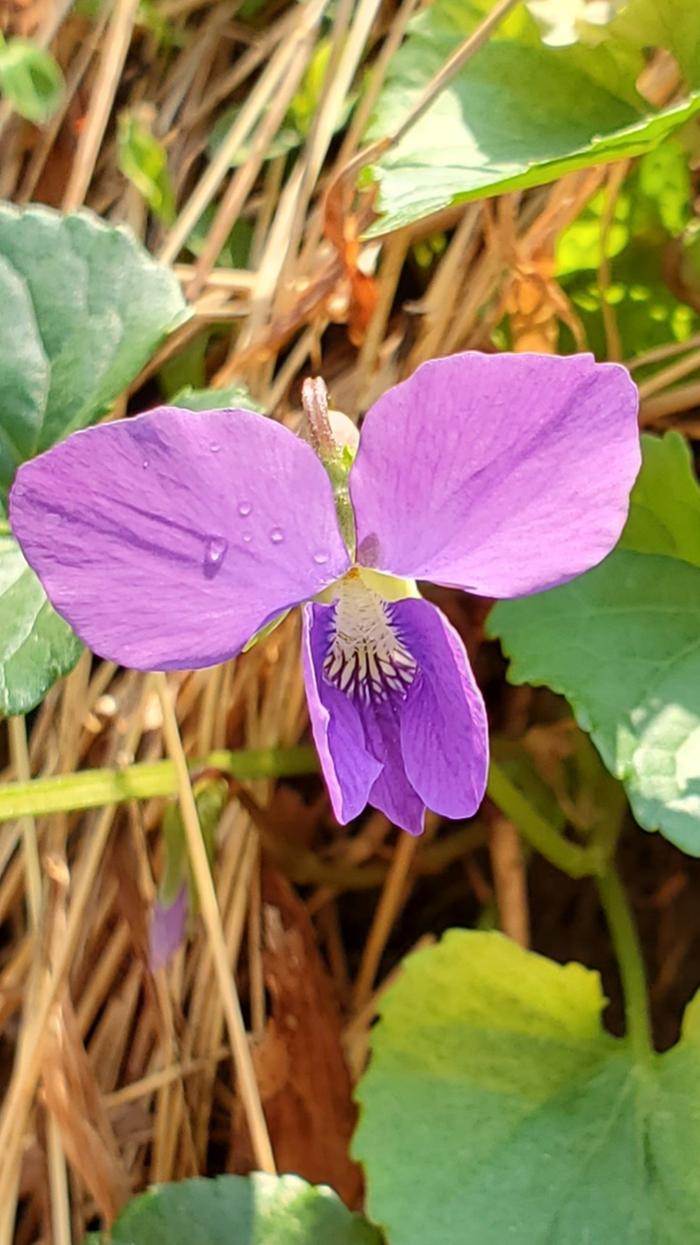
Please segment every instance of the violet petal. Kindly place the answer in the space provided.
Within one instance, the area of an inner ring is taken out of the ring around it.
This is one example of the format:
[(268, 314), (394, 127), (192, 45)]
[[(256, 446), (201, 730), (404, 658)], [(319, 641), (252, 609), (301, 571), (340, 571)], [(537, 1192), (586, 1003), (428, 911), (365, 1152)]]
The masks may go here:
[(163, 406), (144, 415), (79, 432), (20, 468), (10, 497), (10, 521), (15, 534), (54, 606), (96, 654), (138, 669), (168, 669), (207, 666), (229, 658), (277, 614), (313, 595), (345, 572), (349, 559), (337, 523), (331, 484), (314, 451), (280, 424), (245, 410), (194, 412)]
[(412, 599), (399, 602), (391, 608), (402, 639), (418, 662), (420, 674), (410, 691), (401, 714), (401, 747), (407, 777), (420, 797), (430, 809), (451, 818), (471, 817), (480, 805), (485, 793), (488, 770), (488, 725), (483, 699), (474, 678), (462, 640), (439, 609), (425, 600)]
[(149, 935), (149, 961), (151, 969), (154, 973), (164, 967), (172, 956), (184, 942), (188, 907), (188, 891), (186, 883), (183, 883), (174, 901), (168, 905), (157, 900), (152, 907)]
[(351, 699), (325, 680), (322, 669), (328, 646), (328, 634), (333, 615), (333, 606), (307, 603), (303, 610), (303, 669), (312, 732), (335, 816), (343, 825), (357, 816), (367, 804), (372, 786), (382, 767), (381, 763), (370, 754), (365, 743), (363, 728), (356, 708)]
[(395, 824), (413, 835), (420, 835), (424, 829), (426, 804), (408, 778), (402, 748), (404, 702), (390, 696), (386, 701), (361, 705), (359, 710), (368, 746), (374, 755), (382, 760), (382, 768), (370, 791), (369, 801), (372, 806), (378, 808)]
[(592, 356), (558, 357), (523, 354), (486, 355), (470, 352), (425, 363), (410, 379), (385, 393), (368, 412), (362, 428), (360, 446), (350, 477), (350, 490), (356, 518), (359, 561), (399, 576), (429, 580), (496, 597), (528, 594), (559, 584), (598, 563), (616, 543), (626, 519), (629, 493), (640, 465), (636, 389), (622, 366), (596, 363)]
[(483, 703), (459, 637), (437, 608), (425, 600), (409, 599), (388, 604), (387, 613), (396, 632), (419, 666), (408, 692), (388, 694), (381, 698), (346, 694), (330, 683), (322, 671), (331, 643), (334, 606), (309, 605), (305, 607), (304, 668), (312, 728), (334, 811), (341, 823), (357, 816), (367, 802), (383, 811), (396, 824), (414, 835), (422, 832), (426, 806), (449, 817), (469, 817), (476, 811), (484, 794), (488, 761), (487, 723)]

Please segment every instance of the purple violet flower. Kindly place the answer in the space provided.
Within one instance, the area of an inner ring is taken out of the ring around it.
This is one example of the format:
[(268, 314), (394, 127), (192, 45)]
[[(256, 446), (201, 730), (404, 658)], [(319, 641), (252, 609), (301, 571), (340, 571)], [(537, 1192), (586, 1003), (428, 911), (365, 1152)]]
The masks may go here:
[(234, 657), (254, 634), (292, 606), (303, 604), (303, 662), (311, 724), (335, 814), (345, 824), (370, 803), (407, 831), (421, 833), (426, 806), (452, 819), (472, 816), (484, 795), (488, 761), (487, 715), (462, 642), (441, 611), (418, 595), (414, 580), (426, 580), (490, 597), (513, 597), (556, 586), (599, 563), (614, 546), (626, 520), (629, 493), (640, 465), (636, 389), (622, 366), (596, 363), (591, 356), (484, 355), (471, 352), (428, 362), (377, 401), (364, 418), (358, 453), (344, 480), (330, 449), (315, 439), (328, 471), (310, 446), (281, 425), (245, 410), (193, 413), (165, 406), (135, 418), (81, 431), (20, 468), (9, 500), (12, 529), (53, 604), (95, 653), (139, 670), (203, 667)]

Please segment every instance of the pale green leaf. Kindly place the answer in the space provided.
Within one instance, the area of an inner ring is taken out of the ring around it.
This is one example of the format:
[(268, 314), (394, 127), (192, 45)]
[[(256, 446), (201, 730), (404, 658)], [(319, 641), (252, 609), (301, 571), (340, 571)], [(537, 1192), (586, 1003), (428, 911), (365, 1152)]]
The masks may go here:
[(0, 90), (15, 111), (24, 118), (39, 125), (46, 123), (58, 108), (64, 93), (65, 85), (61, 69), (52, 55), (29, 40), (18, 36), (5, 42), (0, 33)]
[(191, 386), (185, 386), (171, 401), (172, 405), (196, 411), (231, 409), (241, 408), (261, 412), (262, 408), (251, 396), (245, 385), (238, 383), (220, 388), (209, 388), (197, 389)]
[(598, 975), (576, 964), (561, 966), (521, 949), (499, 934), (452, 930), (439, 945), (409, 956), (396, 983), (383, 995), (380, 1022), (373, 1031), (371, 1062), (358, 1091), (363, 1113), (353, 1149), (366, 1168), (369, 1214), (383, 1227), (392, 1245), (505, 1245), (675, 1245), (700, 1238), (700, 1169), (694, 1158), (700, 1151), (700, 1044), (697, 1001), (688, 1009), (682, 1042), (668, 1053), (637, 1064), (627, 1044), (604, 1033), (599, 1016), (605, 1003)]
[(175, 196), (169, 173), (166, 149), (152, 131), (149, 112), (145, 109), (140, 110), (126, 110), (120, 114), (118, 121), (117, 152), (120, 171), (126, 176), (156, 216), (166, 224), (172, 223), (175, 215)]
[(367, 1221), (350, 1213), (330, 1188), (309, 1185), (297, 1176), (289, 1175), (280, 1177), (256, 1173), (249, 1177), (223, 1176), (215, 1180), (193, 1179), (177, 1184), (157, 1186), (127, 1205), (112, 1229), (111, 1240), (115, 1245), (276, 1245), (381, 1245), (378, 1233)]

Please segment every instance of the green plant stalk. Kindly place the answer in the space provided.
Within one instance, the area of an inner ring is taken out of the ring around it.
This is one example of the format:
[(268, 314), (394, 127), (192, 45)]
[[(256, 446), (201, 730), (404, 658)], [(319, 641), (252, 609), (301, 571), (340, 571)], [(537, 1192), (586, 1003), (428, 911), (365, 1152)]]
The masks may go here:
[(551, 863), (573, 878), (603, 874), (606, 868), (608, 853), (597, 841), (585, 846), (565, 839), (530, 802), (510, 779), (500, 765), (492, 760), (489, 773), (487, 794), (505, 816), (515, 824), (525, 840)]
[(586, 846), (569, 842), (533, 807), (497, 763), (492, 761), (488, 781), (488, 795), (503, 813), (515, 823), (526, 841), (554, 865), (573, 877), (594, 876), (610, 933), (622, 983), (628, 1040), (637, 1063), (645, 1063), (654, 1054), (649, 1016), (646, 978), (639, 939), (628, 899), (612, 860), (620, 830), (621, 816), (613, 834), (608, 833), (604, 841), (598, 835)]
[[(177, 794), (178, 786), (174, 763), (168, 760), (149, 763), (138, 763), (119, 769), (98, 769), (10, 784), (0, 788), (0, 822), (27, 815), (40, 816), (60, 812), (78, 811), (136, 799), (173, 796)], [(312, 747), (300, 747), (236, 751), (218, 750), (190, 763), (193, 774), (203, 769), (218, 769), (242, 781), (296, 776), (316, 772), (318, 768), (317, 755)]]
[(621, 978), (624, 998), (627, 1036), (635, 1058), (640, 1063), (646, 1063), (654, 1053), (649, 1015), (646, 977), (639, 939), (628, 898), (615, 867), (611, 864), (602, 875), (596, 878), (596, 884), (611, 936)]
[[(59, 812), (73, 812), (138, 799), (173, 796), (178, 792), (175, 771), (170, 760), (148, 763), (138, 763), (118, 769), (97, 769), (0, 786), (0, 823), (26, 815), (41, 816)], [(607, 859), (599, 846), (586, 847), (566, 841), (528, 801), (497, 764), (492, 762), (487, 793), (503, 813), (516, 824), (527, 842), (554, 864), (573, 878), (603, 873)], [(218, 769), (242, 781), (299, 776), (318, 771), (318, 759), (313, 747), (238, 751), (219, 750), (190, 763), (193, 774), (202, 769)]]

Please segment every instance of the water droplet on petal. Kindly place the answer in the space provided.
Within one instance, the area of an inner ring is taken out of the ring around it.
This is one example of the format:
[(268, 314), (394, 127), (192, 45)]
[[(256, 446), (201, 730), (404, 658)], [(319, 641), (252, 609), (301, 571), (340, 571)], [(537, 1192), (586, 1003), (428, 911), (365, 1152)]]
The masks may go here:
[(210, 442), (209, 448), (212, 453), (216, 453), (220, 452), (221, 448), (220, 444), (216, 442)]
[(252, 505), (248, 502), (243, 502), (239, 503), (238, 510), (240, 517), (246, 517), (250, 515), (252, 511)]
[(207, 578), (212, 578), (220, 568), (224, 559), (228, 546), (227, 540), (219, 536), (212, 536), (207, 539), (205, 547), (204, 560), (204, 571)]
[(272, 529), (270, 535), (270, 539), (273, 544), (281, 544), (284, 540), (284, 534), (281, 528), (277, 527)]
[(142, 466), (143, 470), (148, 468), (150, 464), (148, 459), (144, 459), (142, 462)]
[(326, 564), (329, 560), (329, 555), (324, 552), (320, 551), (313, 554), (313, 562), (320, 566)]
[(242, 539), (244, 543), (249, 544), (252, 540), (252, 535), (247, 532), (243, 534)]

